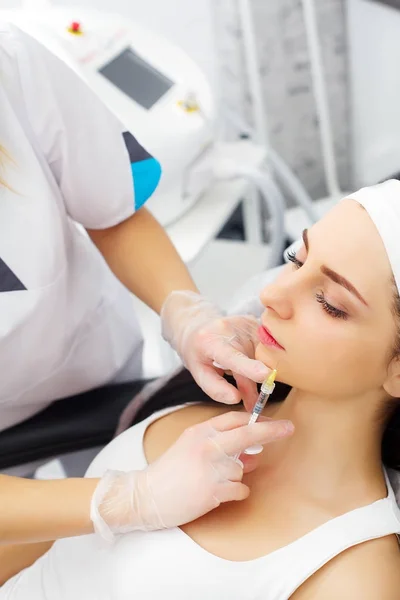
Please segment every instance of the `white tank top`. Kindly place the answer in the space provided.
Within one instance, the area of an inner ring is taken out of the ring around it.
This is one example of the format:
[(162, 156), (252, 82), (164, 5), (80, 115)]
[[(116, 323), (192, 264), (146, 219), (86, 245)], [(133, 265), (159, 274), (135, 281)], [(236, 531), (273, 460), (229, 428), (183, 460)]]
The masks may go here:
[[(209, 553), (178, 528), (147, 533), (136, 532), (123, 536), (112, 546), (93, 535), (58, 541), (47, 554), (0, 589), (0, 600), (75, 600), (80, 597), (89, 600), (150, 600), (169, 598), (176, 600), (203, 600), (207, 598), (218, 600), (286, 600), (313, 574), (334, 557), (349, 547), (371, 539), (400, 533), (400, 514), (390, 482), (385, 472), (388, 491), (387, 497), (333, 519), (290, 544), (258, 559), (240, 562), (226, 560)], [(146, 465), (143, 443), (144, 432), (153, 421), (182, 407), (176, 407), (160, 411), (123, 433), (102, 450), (89, 468), (87, 476), (92, 477), (100, 476), (106, 469), (143, 469)]]

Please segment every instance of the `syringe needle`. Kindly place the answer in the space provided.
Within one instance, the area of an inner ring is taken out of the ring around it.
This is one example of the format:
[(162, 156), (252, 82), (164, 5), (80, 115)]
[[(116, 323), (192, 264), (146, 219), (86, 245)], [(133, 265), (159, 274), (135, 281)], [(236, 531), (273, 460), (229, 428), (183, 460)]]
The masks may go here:
[[(263, 383), (256, 403), (250, 416), (248, 425), (250, 425), (255, 423), (260, 415), (266, 404), (275, 387), (275, 380), (277, 373), (277, 369), (274, 369)], [(234, 457), (235, 462), (239, 457), (241, 453), (239, 452)]]

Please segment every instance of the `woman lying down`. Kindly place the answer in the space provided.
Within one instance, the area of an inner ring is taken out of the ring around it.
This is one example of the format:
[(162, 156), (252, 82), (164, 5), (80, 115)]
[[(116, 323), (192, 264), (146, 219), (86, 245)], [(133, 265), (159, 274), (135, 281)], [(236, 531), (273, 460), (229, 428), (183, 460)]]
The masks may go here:
[[(246, 460), (257, 464), (257, 469), (247, 468), (243, 481), (251, 490), (248, 498), (240, 502), (224, 503), (210, 513), (181, 527), (148, 532), (137, 531), (121, 536), (111, 545), (95, 534), (58, 541), (35, 564), (7, 582), (0, 590), (0, 600), (120, 600), (189, 599), (242, 600), (397, 600), (400, 596), (400, 551), (396, 534), (400, 534), (400, 514), (386, 468), (400, 467), (400, 182), (392, 181), (363, 190), (344, 200), (304, 234), (304, 243), (275, 281), (260, 292), (264, 310), (256, 357), (269, 366), (278, 366), (278, 386), (265, 410), (266, 417), (293, 421), (295, 434), (265, 447), (262, 453)], [(114, 439), (94, 460), (86, 476), (99, 477), (108, 469), (122, 470), (143, 469), (158, 458), (188, 428), (228, 410), (208, 402), (185, 371), (159, 394), (159, 400), (173, 394), (170, 408), (158, 410)]]

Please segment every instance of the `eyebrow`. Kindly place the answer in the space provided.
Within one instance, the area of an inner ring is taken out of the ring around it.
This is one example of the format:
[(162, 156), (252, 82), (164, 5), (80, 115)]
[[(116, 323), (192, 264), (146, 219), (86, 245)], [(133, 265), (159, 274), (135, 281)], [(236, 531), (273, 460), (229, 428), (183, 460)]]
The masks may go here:
[[(346, 279), (342, 276), (337, 273), (324, 265), (321, 265), (321, 272), (328, 277), (333, 281), (346, 289), (351, 293), (357, 297), (365, 306), (369, 306), (365, 300), (355, 287)], [(306, 228), (302, 234), (303, 242), (308, 253), (309, 247), (308, 233)]]

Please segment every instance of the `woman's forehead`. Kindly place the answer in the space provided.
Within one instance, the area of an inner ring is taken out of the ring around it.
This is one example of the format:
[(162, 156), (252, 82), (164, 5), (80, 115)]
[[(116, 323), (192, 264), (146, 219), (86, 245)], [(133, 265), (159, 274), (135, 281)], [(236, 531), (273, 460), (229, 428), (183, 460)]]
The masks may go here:
[(310, 229), (308, 236), (311, 252), (314, 244), (315, 249), (329, 268), (339, 272), (343, 276), (351, 280), (354, 285), (359, 285), (367, 296), (372, 293), (378, 283), (386, 295), (391, 288), (391, 281), (393, 276), (389, 260), (384, 244), (372, 220), (366, 210), (358, 202), (347, 199), (340, 202)]
[(309, 237), (314, 238), (316, 242), (320, 243), (324, 240), (339, 257), (354, 250), (365, 253), (368, 255), (377, 255), (381, 258), (382, 262), (390, 266), (384, 245), (379, 233), (367, 212), (359, 203), (350, 199), (345, 199), (336, 205), (312, 227), (309, 233)]

